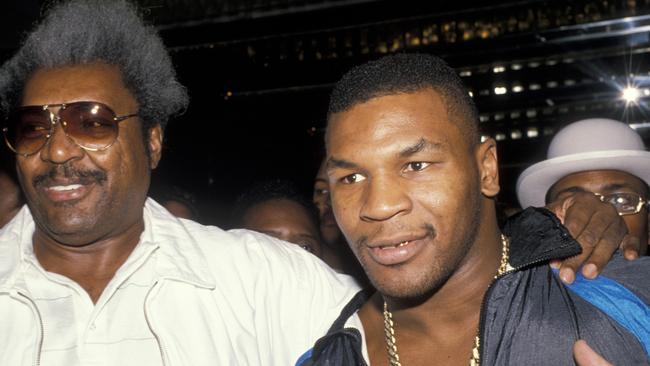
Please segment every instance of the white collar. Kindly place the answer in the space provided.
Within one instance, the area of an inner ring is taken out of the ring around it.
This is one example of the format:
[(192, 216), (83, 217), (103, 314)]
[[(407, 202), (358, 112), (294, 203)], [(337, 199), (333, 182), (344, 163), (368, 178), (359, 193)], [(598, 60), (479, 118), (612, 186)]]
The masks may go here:
[[(209, 288), (215, 288), (215, 280), (209, 269), (200, 245), (219, 245), (215, 243), (197, 243), (194, 236), (189, 233), (187, 226), (196, 224), (183, 221), (175, 217), (152, 199), (148, 198), (143, 209), (143, 216), (145, 227), (138, 245), (154, 245), (158, 247), (158, 258), (156, 262), (156, 271), (159, 277), (189, 283), (200, 287)], [(16, 276), (22, 263), (26, 261), (26, 253), (32, 250), (32, 239), (35, 228), (35, 224), (30, 211), (25, 204), (17, 214), (4, 228), (0, 229), (0, 287), (13, 287)]]

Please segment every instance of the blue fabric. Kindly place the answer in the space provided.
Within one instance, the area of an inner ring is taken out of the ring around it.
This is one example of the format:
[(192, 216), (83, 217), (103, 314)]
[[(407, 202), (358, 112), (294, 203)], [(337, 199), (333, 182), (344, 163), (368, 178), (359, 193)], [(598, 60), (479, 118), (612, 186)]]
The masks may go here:
[(313, 350), (313, 349), (314, 348), (310, 349), (301, 356), (300, 357), (296, 363), (296, 365), (294, 366), (299, 366), (303, 364), (307, 359), (311, 358)]
[[(646, 353), (650, 356), (650, 307), (646, 304), (627, 288), (615, 281), (611, 279), (601, 275), (592, 280), (585, 278), (581, 273), (577, 273), (575, 283), (566, 286), (572, 291), (605, 313), (625, 328), (636, 337), (645, 349)], [(557, 274), (558, 270), (552, 270)]]

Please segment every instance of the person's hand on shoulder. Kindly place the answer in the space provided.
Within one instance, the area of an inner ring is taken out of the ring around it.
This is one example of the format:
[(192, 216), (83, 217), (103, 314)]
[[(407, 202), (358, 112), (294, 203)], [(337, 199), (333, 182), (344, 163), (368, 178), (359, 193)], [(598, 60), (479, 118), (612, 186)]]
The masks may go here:
[(552, 267), (559, 269), (561, 279), (566, 283), (572, 283), (575, 279), (575, 273), (582, 266), (581, 272), (586, 278), (593, 279), (599, 274), (611, 258), (615, 251), (620, 248), (623, 252), (626, 259), (631, 260), (638, 258), (640, 249), (640, 243), (639, 239), (629, 234), (626, 224), (612, 204), (601, 202), (593, 193), (577, 192), (545, 206), (556, 215), (571, 234), (582, 247), (582, 253), (576, 256), (565, 259), (551, 262)]

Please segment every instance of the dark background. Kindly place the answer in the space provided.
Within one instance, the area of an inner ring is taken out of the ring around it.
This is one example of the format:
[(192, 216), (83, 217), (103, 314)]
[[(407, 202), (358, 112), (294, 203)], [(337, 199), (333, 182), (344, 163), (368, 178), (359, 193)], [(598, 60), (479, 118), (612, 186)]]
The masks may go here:
[[(650, 0), (504, 1), (483, 1), (259, 0), (138, 0), (147, 20), (157, 26), (170, 51), (182, 83), (189, 89), (192, 104), (186, 113), (170, 123), (166, 132), (164, 158), (154, 177), (189, 190), (198, 195), (204, 223), (225, 223), (234, 198), (257, 180), (279, 176), (294, 179), (308, 193), (322, 154), (327, 99), (332, 86), (348, 68), (391, 52), (426, 52), (441, 56), (461, 73), (479, 108), (484, 135), (498, 139), (501, 165), (502, 201), (515, 205), (514, 184), (519, 173), (530, 164), (543, 159), (551, 136), (565, 124), (586, 117), (609, 117), (630, 123), (648, 140), (647, 99), (650, 92), (648, 53), (650, 49)], [(45, 1), (32, 0), (4, 1), (0, 6), (0, 62), (14, 53), (24, 33), (33, 26)], [(639, 88), (642, 97), (636, 103), (625, 103), (620, 94), (627, 85)]]

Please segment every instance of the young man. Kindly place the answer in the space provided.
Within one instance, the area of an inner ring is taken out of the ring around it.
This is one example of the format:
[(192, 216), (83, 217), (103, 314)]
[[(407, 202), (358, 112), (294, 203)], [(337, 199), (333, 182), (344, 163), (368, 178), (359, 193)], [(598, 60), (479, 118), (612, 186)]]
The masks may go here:
[[(648, 364), (650, 314), (649, 263), (645, 258), (631, 263), (617, 256), (603, 271), (616, 280), (600, 278), (590, 282), (580, 275), (575, 284), (567, 288), (548, 265), (548, 260), (576, 255), (581, 249), (553, 215), (545, 210), (528, 208), (502, 234), (498, 228), (493, 198), (500, 191), (495, 140), (479, 141), (476, 109), (457, 75), (439, 59), (432, 56), (401, 54), (383, 58), (350, 70), (335, 87), (331, 97), (326, 138), (328, 173), (334, 214), (341, 229), (378, 292), (366, 299), (362, 296), (355, 297), (326, 335), (297, 363), (303, 365), (442, 365), (573, 365), (572, 346), (582, 338), (607, 359), (618, 365)], [(583, 344), (578, 342), (576, 358), (582, 359)], [(606, 306), (614, 297), (619, 308)]]
[(588, 119), (571, 123), (556, 134), (549, 147), (547, 160), (542, 161), (526, 169), (519, 178), (517, 184), (517, 193), (522, 207), (535, 206), (554, 201), (577, 192), (587, 192), (595, 194), (602, 200), (612, 204), (625, 221), (629, 232), (639, 238), (641, 244), (640, 255), (646, 255), (648, 246), (648, 235), (650, 215), (648, 208), (650, 173), (650, 152), (646, 151), (643, 141), (637, 132), (624, 123), (606, 119)]

